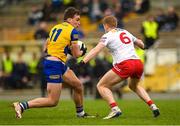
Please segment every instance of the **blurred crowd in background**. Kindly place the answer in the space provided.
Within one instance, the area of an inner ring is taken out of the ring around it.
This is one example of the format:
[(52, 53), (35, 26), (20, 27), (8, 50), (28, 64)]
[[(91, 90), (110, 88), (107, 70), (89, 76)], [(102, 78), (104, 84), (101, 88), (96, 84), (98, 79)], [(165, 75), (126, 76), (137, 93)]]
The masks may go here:
[[(81, 10), (82, 21), (82, 25), (84, 26), (88, 22), (90, 22), (90, 24), (94, 23), (98, 26), (97, 27), (94, 31), (99, 30), (99, 31), (103, 31), (103, 26), (102, 28), (101, 21), (102, 17), (106, 16), (107, 15), (115, 15), (118, 20), (118, 27), (124, 28), (124, 20), (133, 14), (141, 15), (147, 12), (151, 9), (151, 5), (150, 0), (44, 0), (40, 5), (38, 4), (32, 4), (27, 16), (27, 24), (38, 27), (34, 33), (34, 39), (36, 39), (47, 38), (49, 30), (48, 28), (48, 24), (54, 22), (54, 23), (58, 23), (58, 21), (63, 21), (62, 16), (64, 9), (70, 6), (73, 6)], [(171, 31), (177, 28), (179, 19), (177, 14), (175, 8), (171, 6), (169, 6), (166, 10), (160, 9), (159, 9), (157, 13), (152, 15), (153, 16), (155, 21), (158, 23), (159, 27), (158, 27), (160, 31)], [(12, 4), (19, 4), (24, 1), (22, 0), (1, 0), (0, 5), (5, 8), (6, 6), (10, 6)], [(85, 34), (87, 34), (83, 26), (82, 28), (84, 29), (79, 28), (80, 36), (83, 38)], [(92, 25), (91, 28), (87, 27), (90, 32), (92, 28), (93, 30), (93, 26)]]
[[(38, 25), (38, 30), (37, 28), (34, 34), (34, 39), (46, 39), (48, 36), (48, 32), (47, 28), (49, 22), (56, 22), (61, 19), (62, 20), (60, 15), (62, 14), (64, 9), (69, 6), (74, 6), (80, 9), (81, 11), (82, 22), (82, 26), (85, 26), (79, 29), (79, 39), (83, 38), (87, 35), (85, 34), (89, 34), (94, 31), (90, 29), (94, 26), (88, 27), (85, 22), (91, 22), (88, 24), (96, 24), (96, 28), (93, 30), (103, 31), (103, 28), (101, 22), (102, 17), (106, 16), (107, 15), (115, 15), (115, 16), (118, 20), (118, 27), (123, 28), (124, 28), (124, 19), (129, 19), (127, 18), (134, 14), (140, 15), (145, 13), (149, 11), (151, 6), (150, 5), (150, 1), (148, 0), (114, 0), (110, 1), (106, 0), (75, 0), (77, 1), (71, 0), (51, 0), (53, 1), (46, 0), (41, 7), (35, 6), (37, 5), (32, 6), (32, 7), (27, 18), (28, 18), (28, 24), (31, 25)], [(157, 37), (151, 37), (156, 40), (157, 40), (159, 31), (167, 32), (172, 31), (176, 29), (178, 25), (179, 19), (174, 7), (170, 6), (169, 6), (166, 11), (165, 13), (163, 9), (158, 10), (157, 14), (149, 15), (147, 17), (147, 22), (149, 21), (150, 22), (157, 23), (157, 30), (154, 32), (157, 33)], [(142, 22), (142, 32), (145, 38), (147, 37), (147, 36), (144, 31), (149, 30), (147, 25), (145, 26)], [(146, 46), (151, 46), (151, 40), (145, 39), (145, 41), (148, 41)], [(152, 23), (150, 23), (150, 27), (152, 28)], [(90, 30), (86, 32), (85, 29), (89, 29)], [(154, 31), (149, 31), (152, 32)]]

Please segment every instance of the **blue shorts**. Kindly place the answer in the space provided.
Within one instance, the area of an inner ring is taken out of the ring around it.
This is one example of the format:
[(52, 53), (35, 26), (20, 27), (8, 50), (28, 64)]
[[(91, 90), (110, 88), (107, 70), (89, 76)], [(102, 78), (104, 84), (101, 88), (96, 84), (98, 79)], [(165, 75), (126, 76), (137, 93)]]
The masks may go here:
[(48, 82), (55, 83), (60, 83), (64, 80), (62, 80), (62, 76), (66, 71), (68, 67), (63, 63), (60, 61), (55, 61), (44, 59), (43, 66), (44, 64), (44, 73), (46, 77), (46, 81)]

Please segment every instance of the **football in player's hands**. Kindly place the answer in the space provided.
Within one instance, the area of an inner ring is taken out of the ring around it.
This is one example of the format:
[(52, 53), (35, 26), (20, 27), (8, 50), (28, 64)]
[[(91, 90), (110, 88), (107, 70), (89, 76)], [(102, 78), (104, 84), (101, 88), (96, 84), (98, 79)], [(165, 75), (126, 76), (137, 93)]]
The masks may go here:
[[(80, 50), (83, 52), (81, 56), (84, 56), (87, 50), (87, 49), (84, 43), (83, 42), (78, 40), (77, 44), (78, 44)], [(72, 55), (71, 51), (71, 47), (68, 47), (68, 54)]]
[(81, 51), (83, 52), (81, 56), (84, 56), (86, 54), (87, 50), (86, 46), (85, 45), (82, 41), (78, 41), (78, 44)]

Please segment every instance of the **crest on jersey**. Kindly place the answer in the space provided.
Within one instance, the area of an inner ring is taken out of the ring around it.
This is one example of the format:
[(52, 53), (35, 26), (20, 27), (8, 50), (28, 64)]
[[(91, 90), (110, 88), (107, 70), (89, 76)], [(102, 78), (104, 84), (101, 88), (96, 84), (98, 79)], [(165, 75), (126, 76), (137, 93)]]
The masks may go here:
[(78, 39), (78, 34), (73, 34), (73, 38), (76, 39)]

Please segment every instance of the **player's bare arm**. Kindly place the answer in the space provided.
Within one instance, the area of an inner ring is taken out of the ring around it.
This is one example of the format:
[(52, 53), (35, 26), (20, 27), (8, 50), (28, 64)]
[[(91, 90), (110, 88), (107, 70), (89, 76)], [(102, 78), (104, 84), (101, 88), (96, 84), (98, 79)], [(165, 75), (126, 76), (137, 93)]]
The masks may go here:
[(135, 42), (135, 45), (142, 49), (144, 49), (144, 44), (142, 40), (141, 39), (137, 39)]
[(83, 52), (82, 51), (81, 52), (77, 43), (72, 43), (71, 48), (71, 50), (73, 57), (77, 57), (76, 58), (81, 56)]
[(97, 55), (105, 46), (102, 42), (99, 42), (96, 46), (96, 47), (91, 50), (84, 58), (83, 60), (85, 64), (86, 63)]

